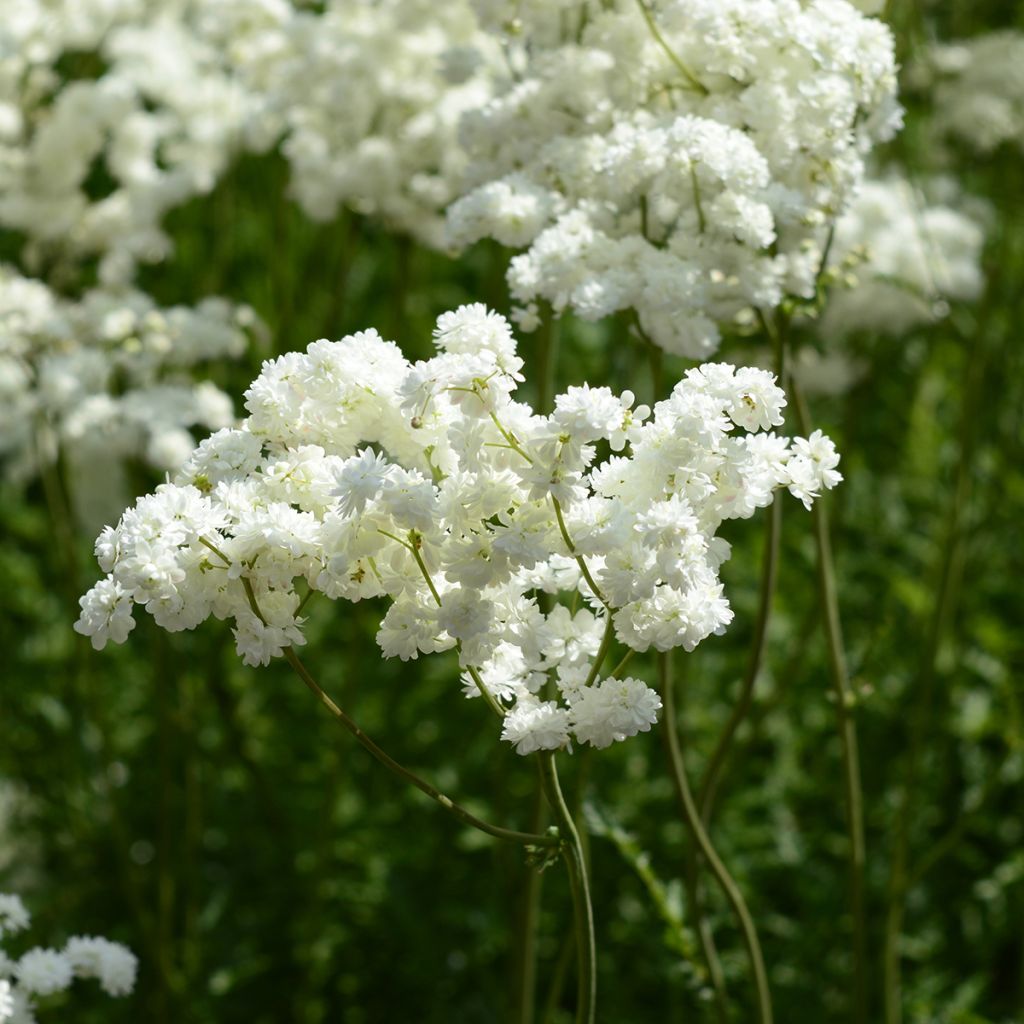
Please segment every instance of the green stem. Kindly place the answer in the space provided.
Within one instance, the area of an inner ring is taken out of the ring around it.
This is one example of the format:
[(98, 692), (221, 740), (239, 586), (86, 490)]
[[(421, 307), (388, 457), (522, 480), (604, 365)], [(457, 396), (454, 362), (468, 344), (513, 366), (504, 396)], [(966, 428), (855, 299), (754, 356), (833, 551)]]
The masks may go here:
[[(560, 842), (559, 837), (520, 832), (493, 825), (478, 818), (411, 771), (402, 766), (383, 750), (328, 696), (305, 666), (292, 647), (285, 647), (282, 654), (298, 676), (328, 710), (378, 762), (434, 800), (462, 822), (494, 837), (508, 841), (537, 846), (555, 846)], [(266, 621), (260, 609), (250, 580), (244, 575), (241, 579), (250, 606), (258, 619), (266, 625)]]
[[(442, 599), (433, 582), (428, 569), (419, 551), (418, 535), (410, 533), (410, 542), (406, 545), (411, 552), (426, 582), (432, 596), (438, 607), (442, 607)], [(467, 665), (466, 670), (491, 710), (500, 718), (504, 718), (505, 712), (486, 685), (475, 667)], [(458, 647), (461, 653), (461, 643)]]
[(596, 946), (587, 868), (580, 836), (560, 788), (554, 752), (545, 750), (539, 754), (542, 785), (547, 800), (555, 816), (562, 839), (561, 851), (568, 871), (573, 904), (575, 939), (577, 954), (577, 991), (576, 1024), (594, 1024), (596, 993)]
[(636, 0), (646, 23), (654, 39), (666, 54), (674, 66), (679, 70), (691, 89), (703, 95), (708, 95), (708, 90), (688, 67), (684, 64), (665, 39), (644, 0)]
[(575, 546), (568, 532), (560, 504), (557, 499), (552, 496), (552, 501), (558, 526), (562, 537), (571, 555), (577, 563), (585, 580), (594, 594), (605, 607), (611, 616), (612, 609), (593, 577), (583, 557), (578, 554)]
[[(518, 886), (513, 947), (514, 1002), (510, 1019), (515, 1024), (532, 1024), (535, 1018), (537, 945), (537, 931), (543, 881), (543, 874), (533, 864), (523, 864), (521, 872), (521, 880)], [(545, 803), (539, 786), (535, 789), (529, 829), (535, 833), (542, 833), (545, 821)]]
[(442, 806), (460, 821), (496, 838), (525, 845), (548, 846), (558, 845), (558, 837), (514, 831), (493, 825), (478, 818), (411, 771), (399, 764), (371, 740), (362, 730), (321, 688), (291, 647), (284, 648), (284, 656), (296, 673), (327, 709), (371, 755), (394, 774), (408, 782)]
[[(856, 696), (849, 678), (842, 633), (830, 532), (825, 501), (820, 496), (813, 505), (819, 593), (826, 635), (843, 766), (846, 824), (849, 846), (849, 897), (853, 928), (853, 972), (851, 1001), (852, 1017), (856, 1024), (867, 1024), (867, 948), (864, 879), (866, 858), (863, 801), (860, 772), (858, 740), (854, 711)], [(790, 385), (796, 407), (800, 429), (805, 435), (811, 430), (808, 409), (795, 376)]]
[(673, 780), (686, 823), (699, 849), (732, 908), (738, 922), (751, 965), (755, 985), (759, 1024), (772, 1024), (773, 1019), (770, 993), (766, 971), (759, 941), (754, 923), (739, 888), (717, 853), (703, 825), (699, 811), (688, 782), (680, 741), (680, 732), (676, 718), (674, 688), (670, 653), (666, 652), (658, 656), (659, 675), (664, 703), (665, 734)]
[(720, 1024), (728, 1024), (728, 999), (725, 983), (724, 973), (718, 953), (713, 931), (705, 911), (698, 872), (698, 858), (692, 846), (688, 845), (685, 853), (684, 880), (690, 911), (691, 921), (695, 929), (714, 996), (717, 1016)]

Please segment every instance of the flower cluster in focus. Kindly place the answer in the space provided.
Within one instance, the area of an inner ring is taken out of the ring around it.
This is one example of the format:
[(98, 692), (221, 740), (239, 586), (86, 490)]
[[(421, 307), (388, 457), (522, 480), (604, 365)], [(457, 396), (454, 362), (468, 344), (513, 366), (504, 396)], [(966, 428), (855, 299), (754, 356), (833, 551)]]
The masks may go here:
[(96, 555), (107, 576), (83, 597), (77, 628), (98, 647), (127, 639), (138, 603), (169, 631), (193, 628), (210, 616), (233, 621), (237, 650), (247, 664), (261, 664), (304, 642), (302, 608), (314, 591), (334, 600), (387, 599), (376, 640), (385, 656), (406, 659), (456, 649), (468, 695), (481, 694), (504, 719), (503, 734), (521, 752), (565, 746), (571, 738), (600, 747), (650, 727), (661, 701), (643, 682), (602, 675), (605, 658), (615, 641), (632, 651), (692, 649), (707, 636), (722, 632), (733, 618), (718, 573), (730, 545), (716, 534), (724, 520), (748, 517), (786, 487), (809, 507), (816, 495), (840, 481), (834, 447), (820, 432), (790, 441), (770, 429), (783, 423), (784, 395), (769, 372), (713, 363), (691, 370), (654, 409), (634, 405), (634, 395), (581, 385), (558, 396), (551, 415), (539, 415), (513, 398), (523, 367), (506, 319), (475, 304), (441, 316), (435, 333), (436, 357), (411, 364), (394, 344), (371, 330), (270, 361), (245, 395), (249, 417), (239, 429), (222, 430), (201, 443), (175, 479), (141, 500), (97, 540)]

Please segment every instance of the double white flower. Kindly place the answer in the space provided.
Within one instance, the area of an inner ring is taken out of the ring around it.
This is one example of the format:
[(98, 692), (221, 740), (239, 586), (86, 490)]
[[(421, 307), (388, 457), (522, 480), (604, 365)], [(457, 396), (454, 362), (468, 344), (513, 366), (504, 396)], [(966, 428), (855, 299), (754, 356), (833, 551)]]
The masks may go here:
[[(110, 639), (122, 643), (133, 625), (132, 606), (142, 603), (164, 629), (191, 629), (210, 616), (233, 621), (238, 652), (248, 664), (263, 664), (304, 640), (302, 610), (306, 591), (349, 600), (388, 598), (376, 640), (385, 656), (405, 659), (456, 648), (470, 695), (482, 693), (505, 718), (503, 735), (523, 753), (577, 741), (602, 746), (649, 728), (660, 705), (657, 696), (638, 680), (602, 676), (602, 665), (615, 641), (635, 651), (693, 648), (733, 618), (717, 572), (730, 547), (716, 533), (724, 520), (749, 516), (784, 486), (806, 503), (840, 480), (834, 446), (819, 433), (791, 442), (766, 430), (781, 424), (785, 398), (769, 372), (712, 363), (687, 372), (668, 398), (650, 409), (606, 388), (574, 387), (558, 397), (551, 415), (539, 415), (513, 398), (523, 367), (506, 320), (475, 304), (440, 317), (435, 334), (437, 356), (411, 364), (394, 344), (369, 331), (268, 361), (246, 395), (249, 417), (239, 430), (222, 430), (200, 444), (175, 480), (146, 497), (99, 537), (96, 554), (108, 576), (84, 597), (77, 627), (99, 649)], [(542, 606), (542, 592), (565, 600)]]

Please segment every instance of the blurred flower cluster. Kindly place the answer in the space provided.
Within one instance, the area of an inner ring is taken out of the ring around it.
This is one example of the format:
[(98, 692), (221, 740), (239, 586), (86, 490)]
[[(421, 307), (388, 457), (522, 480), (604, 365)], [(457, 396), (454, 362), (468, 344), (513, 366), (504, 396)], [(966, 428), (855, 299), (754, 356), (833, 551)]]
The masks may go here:
[[(75, 979), (95, 979), (109, 996), (120, 997), (128, 994), (134, 989), (138, 959), (121, 944), (100, 937), (76, 936), (69, 939), (60, 950), (35, 946), (14, 959), (0, 948), (0, 1024), (34, 1024), (36, 1001), (69, 989)], [(18, 895), (0, 893), (0, 941), (27, 928), (31, 922), (29, 913)]]

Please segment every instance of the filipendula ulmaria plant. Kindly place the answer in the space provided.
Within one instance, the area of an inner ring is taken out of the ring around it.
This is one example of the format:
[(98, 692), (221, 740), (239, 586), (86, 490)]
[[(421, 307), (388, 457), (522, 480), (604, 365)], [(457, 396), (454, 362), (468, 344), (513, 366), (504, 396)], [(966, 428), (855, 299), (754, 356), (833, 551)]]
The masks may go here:
[[(781, 421), (786, 398), (770, 372), (711, 363), (690, 371), (653, 410), (607, 388), (573, 387), (557, 397), (553, 413), (541, 416), (513, 398), (523, 368), (507, 320), (477, 304), (439, 317), (433, 359), (412, 363), (373, 330), (270, 360), (245, 395), (249, 416), (239, 429), (220, 431), (201, 443), (175, 479), (143, 498), (97, 540), (96, 553), (106, 576), (82, 598), (77, 628), (98, 648), (127, 639), (140, 604), (169, 632), (194, 628), (211, 616), (232, 621), (238, 653), (251, 666), (284, 656), (338, 719), (379, 759), (470, 824), (500, 838), (562, 849), (568, 864), (576, 909), (581, 1020), (593, 1019), (594, 947), (585, 867), (574, 825), (559, 791), (554, 754), (577, 743), (603, 748), (651, 728), (662, 705), (660, 694), (642, 681), (604, 668), (616, 645), (630, 652), (690, 650), (733, 619), (718, 573), (730, 545), (716, 534), (724, 520), (749, 517), (785, 487), (806, 504), (840, 480), (834, 446), (821, 432), (791, 440), (770, 430)], [(302, 609), (315, 592), (336, 600), (389, 599), (376, 639), (385, 658), (456, 651), (465, 695), (480, 698), (500, 722), (500, 737), (522, 755), (539, 754), (543, 785), (558, 824), (557, 837), (518, 833), (482, 822), (394, 762), (326, 695), (295, 653), (304, 643)]]

